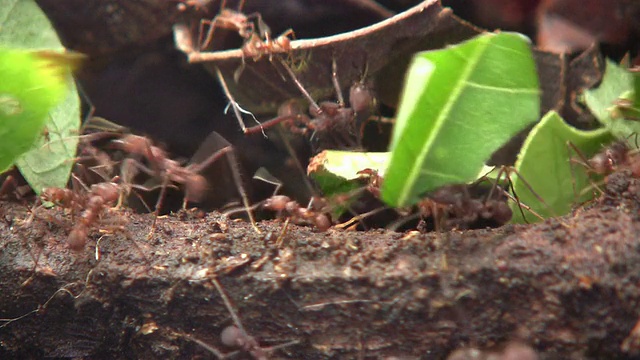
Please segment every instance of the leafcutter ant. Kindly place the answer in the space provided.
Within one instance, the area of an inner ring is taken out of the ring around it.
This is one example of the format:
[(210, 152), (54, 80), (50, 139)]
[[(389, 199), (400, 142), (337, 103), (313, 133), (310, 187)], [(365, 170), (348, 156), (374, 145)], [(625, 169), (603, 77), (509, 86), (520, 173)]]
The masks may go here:
[(261, 347), (258, 341), (248, 333), (241, 322), (239, 317), (234, 309), (230, 300), (224, 291), (218, 280), (214, 276), (211, 281), (222, 298), (223, 302), (233, 321), (233, 324), (226, 327), (220, 334), (220, 341), (226, 346), (233, 348), (240, 349), (226, 354), (216, 348), (188, 334), (180, 334), (184, 337), (194, 342), (213, 354), (219, 359), (228, 359), (233, 357), (242, 353), (249, 354), (253, 359), (260, 360), (267, 360), (269, 354), (279, 349), (294, 345), (300, 342), (295, 340), (269, 347)]
[[(243, 186), (232, 146), (218, 134), (214, 132), (204, 141), (215, 141), (219, 144), (226, 144), (222, 148), (209, 154), (201, 163), (183, 166), (177, 161), (169, 158), (166, 152), (153, 144), (149, 139), (141, 136), (129, 134), (110, 142), (116, 147), (128, 153), (141, 156), (146, 160), (147, 165), (135, 159), (131, 158), (125, 162), (125, 172), (132, 173), (139, 170), (161, 181), (160, 188), (160, 193), (155, 206), (153, 228), (168, 187), (172, 182), (184, 186), (185, 192), (183, 204), (183, 208), (186, 208), (188, 202), (196, 202), (202, 199), (208, 187), (207, 180), (198, 173), (223, 156), (227, 156), (233, 177), (252, 225), (256, 231), (260, 232), (255, 223), (249, 204), (248, 197)], [(144, 190), (152, 190), (144, 186), (134, 185), (134, 187)]]
[(102, 182), (104, 183), (93, 184), (86, 193), (76, 192), (70, 189), (62, 188), (45, 188), (41, 196), (43, 201), (51, 202), (63, 208), (70, 209), (73, 215), (75, 214), (78, 218), (68, 236), (67, 243), (70, 249), (74, 251), (79, 251), (83, 249), (86, 243), (87, 238), (91, 229), (97, 222), (107, 208), (115, 204), (119, 197), (120, 189), (119, 185), (113, 182)]
[[(638, 150), (631, 147), (626, 140), (620, 140), (602, 148), (598, 153), (587, 159), (583, 153), (571, 142), (566, 143), (568, 146), (580, 159), (571, 159), (572, 166), (571, 167), (572, 172), (574, 171), (573, 167), (573, 163), (577, 163), (585, 167), (588, 173), (606, 177), (616, 171), (623, 169), (628, 169), (634, 177), (640, 177), (640, 159), (638, 156)], [(589, 178), (591, 184), (591, 188), (596, 188), (601, 194), (603, 191), (593, 179)], [(575, 180), (574, 183), (574, 192), (578, 193), (575, 188)], [(581, 191), (579, 195), (584, 194)]]
[(353, 148), (359, 146), (360, 138), (357, 130), (358, 120), (369, 116), (371, 111), (375, 105), (375, 101), (372, 91), (363, 81), (354, 84), (350, 90), (350, 99), (351, 107), (346, 107), (338, 79), (335, 57), (332, 62), (332, 79), (336, 92), (337, 102), (325, 101), (318, 104), (311, 97), (304, 87), (297, 79), (294, 73), (285, 61), (281, 59), (281, 64), (288, 73), (304, 96), (310, 103), (308, 112), (310, 117), (303, 113), (294, 103), (288, 102), (282, 105), (276, 118), (264, 122), (259, 126), (246, 129), (245, 133), (254, 133), (281, 123), (287, 124), (289, 129), (293, 132), (309, 136), (314, 154), (323, 149), (340, 148)]

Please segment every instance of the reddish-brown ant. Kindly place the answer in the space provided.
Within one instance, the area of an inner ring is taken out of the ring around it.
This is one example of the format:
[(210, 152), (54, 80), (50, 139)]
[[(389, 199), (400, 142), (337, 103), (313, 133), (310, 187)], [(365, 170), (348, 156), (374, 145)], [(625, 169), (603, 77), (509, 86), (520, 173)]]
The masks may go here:
[(64, 208), (70, 209), (73, 214), (80, 212), (79, 217), (69, 234), (67, 239), (67, 243), (70, 249), (74, 251), (79, 251), (83, 249), (90, 231), (107, 208), (115, 204), (118, 199), (120, 192), (120, 188), (118, 184), (111, 182), (105, 182), (92, 185), (86, 194), (78, 193), (66, 188), (45, 188), (41, 196), (44, 201), (48, 201)]
[(278, 53), (288, 52), (292, 50), (290, 36), (294, 35), (293, 29), (288, 29), (278, 37), (272, 38), (269, 32), (265, 32), (263, 36), (259, 36), (254, 32), (245, 42), (242, 48), (243, 56), (245, 57), (252, 58), (255, 62), (265, 55), (270, 55), (271, 59), (273, 54)]
[[(243, 187), (232, 146), (217, 133), (209, 135), (219, 142), (227, 145), (211, 154), (202, 163), (183, 166), (178, 162), (169, 158), (165, 151), (155, 145), (148, 139), (144, 137), (130, 134), (111, 142), (116, 147), (131, 154), (142, 156), (147, 162), (149, 167), (136, 160), (131, 159), (125, 163), (125, 172), (129, 173), (140, 170), (162, 181), (160, 188), (160, 193), (154, 211), (155, 216), (153, 226), (161, 208), (166, 192), (166, 188), (173, 182), (184, 186), (185, 192), (183, 207), (189, 202), (199, 202), (205, 194), (208, 185), (206, 179), (198, 173), (223, 156), (227, 155), (234, 179), (252, 225), (258, 232), (253, 215), (250, 209), (248, 197)], [(142, 186), (133, 186), (145, 190), (151, 190)]]
[(297, 202), (284, 195), (274, 195), (263, 203), (263, 208), (278, 212), (278, 214), (286, 213), (294, 223), (304, 223), (313, 225), (321, 232), (327, 231), (331, 227), (332, 223), (329, 216), (323, 212), (324, 206), (323, 207), (324, 202), (317, 198), (313, 198), (308, 207), (304, 208)]
[(234, 323), (224, 328), (220, 335), (221, 342), (226, 346), (234, 348), (239, 348), (240, 350), (225, 354), (216, 348), (188, 334), (180, 334), (184, 337), (196, 343), (213, 354), (219, 359), (226, 359), (231, 358), (241, 353), (249, 354), (253, 359), (260, 360), (265, 360), (269, 358), (268, 355), (276, 350), (297, 344), (300, 341), (295, 340), (269, 347), (261, 347), (258, 341), (248, 333), (242, 324), (239, 317), (234, 309), (230, 300), (224, 291), (218, 280), (214, 276), (211, 281), (222, 298), (223, 302)]
[(292, 132), (306, 135), (311, 133), (310, 138), (314, 152), (329, 148), (352, 148), (358, 145), (360, 140), (356, 130), (356, 120), (363, 116), (368, 117), (370, 111), (375, 103), (371, 89), (362, 82), (358, 82), (351, 87), (350, 94), (350, 101), (353, 107), (346, 107), (337, 76), (337, 66), (335, 58), (332, 63), (332, 77), (338, 102), (324, 101), (319, 104), (314, 101), (297, 79), (290, 67), (281, 59), (281, 64), (289, 74), (309, 103), (309, 112), (311, 118), (300, 111), (300, 107), (292, 105), (290, 101), (282, 105), (278, 117), (264, 122), (260, 126), (256, 126), (246, 129), (245, 133), (254, 133), (281, 123), (288, 124)]
[[(571, 163), (578, 163), (586, 167), (588, 172), (606, 177), (616, 171), (623, 169), (628, 169), (634, 177), (640, 177), (640, 156), (638, 150), (633, 148), (624, 140), (619, 140), (605, 147), (600, 151), (588, 159), (584, 155), (575, 145), (570, 142), (566, 143), (577, 155), (581, 160), (571, 159)], [(602, 194), (602, 189), (590, 179), (593, 188), (598, 189)]]

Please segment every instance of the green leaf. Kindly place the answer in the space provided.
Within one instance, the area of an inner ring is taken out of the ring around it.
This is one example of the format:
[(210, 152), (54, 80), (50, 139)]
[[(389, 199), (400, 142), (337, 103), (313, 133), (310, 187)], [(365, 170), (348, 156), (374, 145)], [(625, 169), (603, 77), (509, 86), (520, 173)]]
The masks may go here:
[[(591, 190), (597, 179), (593, 179), (589, 176), (587, 167), (582, 163), (600, 150), (604, 144), (610, 143), (614, 138), (607, 129), (601, 129), (589, 131), (582, 131), (567, 125), (561, 117), (555, 112), (551, 111), (532, 129), (524, 143), (516, 162), (515, 167), (521, 176), (511, 175), (515, 191), (520, 201), (544, 217), (559, 216), (569, 213), (574, 205), (581, 204), (592, 199), (594, 194)], [(525, 222), (516, 202), (509, 202), (513, 212), (512, 222), (519, 223)], [(527, 221), (532, 222), (539, 220), (523, 209)], [(585, 159), (581, 159), (579, 155), (568, 145), (569, 141), (577, 148)], [(535, 194), (531, 192), (526, 183), (530, 185), (537, 195), (543, 199), (544, 203), (540, 202)]]
[(443, 50), (420, 53), (416, 55), (407, 74), (403, 97), (399, 108), (391, 145), (392, 156), (383, 186), (383, 198), (389, 205), (402, 206), (413, 204), (425, 193), (451, 183), (466, 183), (474, 179), (490, 155), (514, 135), (539, 118), (539, 92), (537, 75), (528, 39), (520, 35), (511, 33), (483, 34), (464, 43)]
[(599, 87), (585, 92), (584, 97), (585, 103), (600, 123), (607, 127), (616, 138), (621, 139), (625, 139), (635, 133), (640, 133), (640, 122), (626, 120), (621, 116), (617, 116), (614, 110), (614, 102), (633, 89), (633, 75), (628, 71), (617, 65), (610, 60), (607, 60), (604, 76)]
[(65, 85), (54, 65), (47, 59), (42, 58), (35, 53), (22, 50), (12, 50), (0, 48), (0, 101), (1, 105), (0, 110), (0, 172), (4, 171), (12, 165), (17, 157), (29, 150), (43, 128), (47, 118), (48, 111), (65, 97)]
[(328, 196), (348, 192), (360, 186), (356, 180), (362, 177), (357, 173), (362, 170), (369, 169), (377, 171), (380, 176), (384, 175), (390, 155), (388, 152), (377, 153), (371, 152), (356, 152), (333, 150), (324, 150), (313, 158), (308, 168), (308, 173), (314, 180), (322, 190), (324, 195)]
[[(52, 109), (46, 109), (43, 117), (33, 122), (26, 121), (24, 131), (35, 133), (36, 137), (40, 137), (29, 151), (17, 160), (17, 166), (35, 191), (39, 193), (44, 186), (64, 187), (68, 181), (76, 151), (78, 139), (77, 134), (80, 124), (80, 102), (74, 82), (68, 71), (70, 62), (76, 61), (77, 56), (65, 54), (60, 56), (50, 53), (54, 51), (60, 54), (64, 49), (47, 18), (33, 0), (0, 0), (0, 47), (36, 50), (44, 50), (40, 55), (64, 73), (64, 78), (55, 80), (67, 89), (64, 96), (57, 101), (58, 105)], [(48, 139), (42, 136), (43, 129), (49, 133)], [(12, 135), (14, 143), (20, 141)], [(32, 145), (32, 141), (19, 144)], [(7, 168), (0, 165), (0, 172)], [(2, 75), (3, 83), (7, 82)], [(37, 86), (45, 86), (42, 82)], [(44, 120), (44, 127), (40, 124)], [(25, 107), (29, 111), (33, 110)]]

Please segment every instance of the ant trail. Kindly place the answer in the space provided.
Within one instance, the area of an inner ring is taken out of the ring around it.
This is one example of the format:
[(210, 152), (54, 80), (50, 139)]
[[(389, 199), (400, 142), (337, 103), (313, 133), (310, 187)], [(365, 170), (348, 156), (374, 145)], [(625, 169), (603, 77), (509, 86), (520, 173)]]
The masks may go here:
[(265, 138), (267, 137), (264, 131), (262, 124), (256, 119), (254, 115), (247, 111), (241, 108), (235, 100), (229, 89), (225, 79), (220, 70), (218, 66), (215, 66), (216, 75), (220, 83), (232, 109), (239, 124), (243, 133), (247, 133), (247, 128), (244, 123), (241, 112), (249, 113), (259, 125), (263, 135)]
[(282, 65), (294, 82), (295, 84), (307, 100), (311, 105), (313, 109), (316, 114), (322, 114), (323, 111), (320, 107), (300, 82), (295, 74), (288, 64), (281, 57), (277, 57), (281, 65)]

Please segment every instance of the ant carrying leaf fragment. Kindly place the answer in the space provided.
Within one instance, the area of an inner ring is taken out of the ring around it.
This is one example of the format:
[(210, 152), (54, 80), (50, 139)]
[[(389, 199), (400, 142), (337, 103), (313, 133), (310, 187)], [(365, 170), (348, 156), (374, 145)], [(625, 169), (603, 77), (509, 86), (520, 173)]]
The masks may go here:
[[(590, 157), (597, 153), (603, 145), (611, 142), (614, 138), (609, 131), (605, 129), (586, 131), (576, 129), (566, 124), (562, 118), (556, 112), (549, 112), (532, 130), (525, 141), (515, 164), (515, 168), (534, 190), (538, 196), (529, 189), (519, 177), (513, 177), (513, 186), (520, 200), (531, 207), (543, 217), (566, 215), (574, 206), (585, 202), (592, 198), (590, 193), (585, 193), (581, 191), (591, 186), (592, 182), (590, 175), (585, 167), (577, 165), (572, 159), (578, 156), (566, 145), (570, 142), (586, 156)], [(525, 222), (529, 220), (538, 221), (534, 219), (524, 219), (519, 212), (512, 206), (514, 213), (514, 222)], [(539, 197), (545, 200), (546, 205), (540, 202)]]

